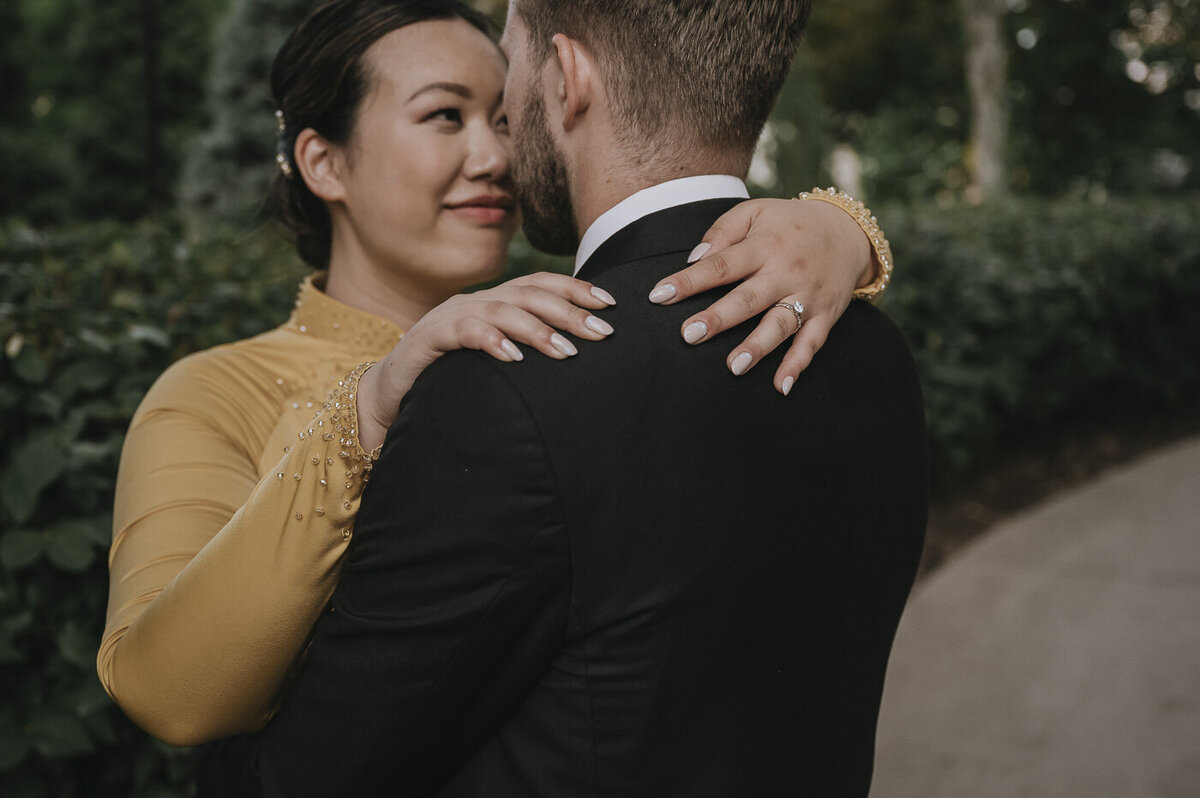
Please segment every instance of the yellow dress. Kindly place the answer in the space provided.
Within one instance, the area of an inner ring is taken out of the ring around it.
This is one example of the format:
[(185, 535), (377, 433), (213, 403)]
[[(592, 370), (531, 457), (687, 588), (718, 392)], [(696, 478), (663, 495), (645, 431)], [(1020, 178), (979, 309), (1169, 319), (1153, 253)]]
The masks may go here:
[(185, 357), (160, 376), (135, 414), (123, 449), (116, 491), (107, 622), (97, 666), (103, 686), (130, 718), (154, 736), (180, 746), (258, 729), (270, 718), (283, 685), (334, 588), (372, 456), (358, 447), (353, 399), (359, 365), (387, 354), (403, 334), (395, 325), (335, 301), (318, 290), (320, 275), (302, 282), (294, 312), (284, 325), (262, 335)]

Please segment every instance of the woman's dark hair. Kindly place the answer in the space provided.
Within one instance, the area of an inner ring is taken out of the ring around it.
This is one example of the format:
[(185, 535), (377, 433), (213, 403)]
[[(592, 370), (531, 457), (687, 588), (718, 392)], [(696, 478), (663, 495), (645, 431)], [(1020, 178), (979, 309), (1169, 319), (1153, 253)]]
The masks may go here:
[(461, 18), (491, 37), (494, 29), (489, 18), (455, 0), (334, 0), (319, 7), (292, 32), (273, 61), (270, 73), (272, 96), (283, 118), (279, 147), (287, 174), (275, 174), (269, 194), (277, 217), (296, 234), (299, 257), (317, 269), (329, 266), (332, 235), (331, 219), (324, 202), (310, 191), (293, 162), (296, 137), (309, 127), (334, 144), (346, 144), (352, 135), (359, 106), (368, 92), (370, 77), (362, 62), (366, 51), (377, 41), (393, 30), (427, 20)]

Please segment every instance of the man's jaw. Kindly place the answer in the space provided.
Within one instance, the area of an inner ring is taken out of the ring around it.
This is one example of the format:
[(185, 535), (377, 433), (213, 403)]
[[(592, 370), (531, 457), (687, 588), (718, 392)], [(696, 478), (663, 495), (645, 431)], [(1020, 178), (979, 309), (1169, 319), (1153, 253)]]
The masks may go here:
[(577, 250), (580, 236), (573, 207), (570, 178), (563, 153), (552, 137), (541, 97), (531, 91), (523, 106), (519, 130), (515, 131), (514, 175), (523, 212), (523, 228), (527, 238), (534, 247), (550, 254), (569, 256)]

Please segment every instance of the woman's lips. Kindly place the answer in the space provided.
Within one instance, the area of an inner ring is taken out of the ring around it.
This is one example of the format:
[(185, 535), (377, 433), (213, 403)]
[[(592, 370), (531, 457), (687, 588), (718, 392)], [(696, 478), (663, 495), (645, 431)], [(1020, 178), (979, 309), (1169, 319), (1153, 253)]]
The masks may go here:
[(513, 199), (505, 196), (485, 196), (446, 205), (449, 209), (460, 217), (482, 225), (497, 225), (502, 223), (510, 217), (515, 206)]
[(509, 217), (511, 211), (502, 207), (488, 206), (473, 206), (469, 205), (450, 208), (454, 213), (459, 216), (483, 225), (492, 225), (499, 224)]

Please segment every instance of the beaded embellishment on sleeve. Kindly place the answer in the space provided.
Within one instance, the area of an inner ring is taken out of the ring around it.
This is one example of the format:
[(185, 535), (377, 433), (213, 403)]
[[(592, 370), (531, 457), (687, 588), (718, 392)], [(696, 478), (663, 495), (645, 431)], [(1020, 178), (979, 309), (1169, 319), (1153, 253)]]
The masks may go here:
[(358, 438), (357, 395), (358, 385), (362, 375), (376, 362), (372, 361), (361, 364), (340, 381), (324, 404), (323, 409), (330, 422), (333, 426), (333, 430), (322, 433), (323, 439), (331, 443), (336, 437), (341, 448), (339, 454), (348, 465), (355, 467), (352, 472), (368, 471), (380, 455), (382, 446), (376, 447), (372, 452), (367, 452), (361, 448)]
[[(285, 480), (287, 472), (295, 468), (293, 479), (299, 484), (309, 474), (321, 491), (345, 489), (337, 500), (340, 506), (327, 511), (325, 505), (316, 506), (312, 513), (338, 526), (343, 540), (349, 541), (359, 499), (374, 463), (380, 456), (382, 445), (369, 452), (362, 450), (358, 438), (356, 401), (359, 379), (375, 362), (366, 362), (337, 383), (320, 410), (307, 427), (298, 433), (299, 447), (285, 450), (285, 458), (276, 477), (280, 482)], [(304, 522), (304, 510), (295, 513), (296, 522)], [(344, 480), (335, 474), (340, 470), (344, 470)], [(312, 470), (307, 469), (310, 456)], [(293, 462), (289, 458), (304, 458)]]

